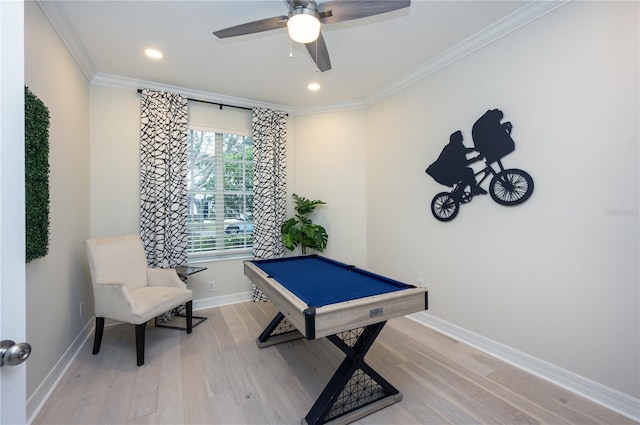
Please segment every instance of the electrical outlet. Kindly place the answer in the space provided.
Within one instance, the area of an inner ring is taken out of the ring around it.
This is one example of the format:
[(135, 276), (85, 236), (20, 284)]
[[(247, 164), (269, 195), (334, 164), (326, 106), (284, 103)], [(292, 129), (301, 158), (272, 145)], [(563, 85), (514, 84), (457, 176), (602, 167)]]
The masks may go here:
[(84, 301), (81, 301), (79, 305), (79, 309), (80, 317), (82, 318), (84, 315)]
[(215, 282), (212, 281), (208, 282), (208, 290), (209, 292), (213, 292), (214, 290), (214, 283)]

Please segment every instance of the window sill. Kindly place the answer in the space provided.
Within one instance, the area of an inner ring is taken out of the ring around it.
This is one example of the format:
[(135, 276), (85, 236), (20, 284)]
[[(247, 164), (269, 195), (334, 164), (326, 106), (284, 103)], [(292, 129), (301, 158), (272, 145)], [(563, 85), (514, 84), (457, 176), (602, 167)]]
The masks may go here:
[(253, 253), (252, 249), (244, 249), (240, 250), (236, 250), (224, 252), (215, 252), (192, 254), (188, 254), (188, 264), (195, 264), (209, 262), (225, 261), (230, 260), (244, 260), (253, 258)]

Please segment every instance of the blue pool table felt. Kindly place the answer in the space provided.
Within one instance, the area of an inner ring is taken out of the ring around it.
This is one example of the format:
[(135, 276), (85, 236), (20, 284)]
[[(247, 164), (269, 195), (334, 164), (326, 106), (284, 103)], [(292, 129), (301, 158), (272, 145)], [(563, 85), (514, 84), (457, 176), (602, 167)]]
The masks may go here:
[(253, 261), (257, 266), (304, 302), (310, 307), (317, 307), (415, 287), (410, 285), (397, 281), (323, 257), (305, 256)]

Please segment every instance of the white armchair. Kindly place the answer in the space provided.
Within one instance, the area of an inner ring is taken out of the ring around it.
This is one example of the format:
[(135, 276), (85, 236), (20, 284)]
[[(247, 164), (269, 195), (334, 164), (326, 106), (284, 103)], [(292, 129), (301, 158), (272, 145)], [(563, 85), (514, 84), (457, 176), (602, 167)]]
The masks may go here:
[(85, 244), (90, 268), (94, 296), (96, 323), (93, 350), (93, 354), (97, 354), (100, 348), (104, 326), (104, 319), (107, 318), (134, 324), (138, 367), (144, 364), (144, 351), (146, 322), (161, 314), (184, 304), (186, 308), (186, 331), (189, 335), (192, 331), (192, 302), (193, 294), (179, 278), (175, 270), (148, 268), (146, 256), (142, 242), (138, 234), (87, 240)]

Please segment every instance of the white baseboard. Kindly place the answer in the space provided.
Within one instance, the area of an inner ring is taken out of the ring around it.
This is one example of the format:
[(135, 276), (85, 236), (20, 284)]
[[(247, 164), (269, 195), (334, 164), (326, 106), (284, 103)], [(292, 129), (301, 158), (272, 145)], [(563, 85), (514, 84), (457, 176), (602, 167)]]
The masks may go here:
[[(489, 354), (537, 376), (573, 392), (635, 421), (640, 422), (640, 400), (588, 379), (567, 370), (504, 345), (433, 316), (425, 312), (420, 312), (408, 317), (437, 331)], [(36, 390), (27, 401), (26, 412), (27, 424), (31, 424), (71, 364), (86, 341), (94, 331), (94, 320), (89, 320), (83, 329)], [(249, 301), (253, 298), (250, 290), (242, 293), (194, 300), (194, 311)]]
[(27, 401), (26, 406), (26, 412), (27, 424), (30, 425), (46, 402), (57, 385), (64, 375), (83, 346), (85, 342), (93, 332), (95, 325), (93, 318), (86, 323), (82, 330), (74, 340), (71, 345), (66, 351)]
[(193, 305), (193, 311), (201, 310), (228, 305), (250, 301), (252, 300), (252, 291), (247, 291), (245, 292), (228, 295), (199, 299), (194, 300)]
[(635, 421), (640, 423), (640, 400), (557, 366), (492, 340), (433, 316), (425, 312), (419, 312), (408, 317), (445, 335), (478, 349), (543, 379), (555, 384)]
[[(88, 338), (93, 334), (95, 327), (95, 321), (92, 317), (85, 326), (43, 381), (29, 398), (26, 404), (26, 412), (27, 424), (31, 424), (73, 361)], [(253, 298), (250, 290), (242, 293), (194, 300), (194, 311), (249, 301)]]

